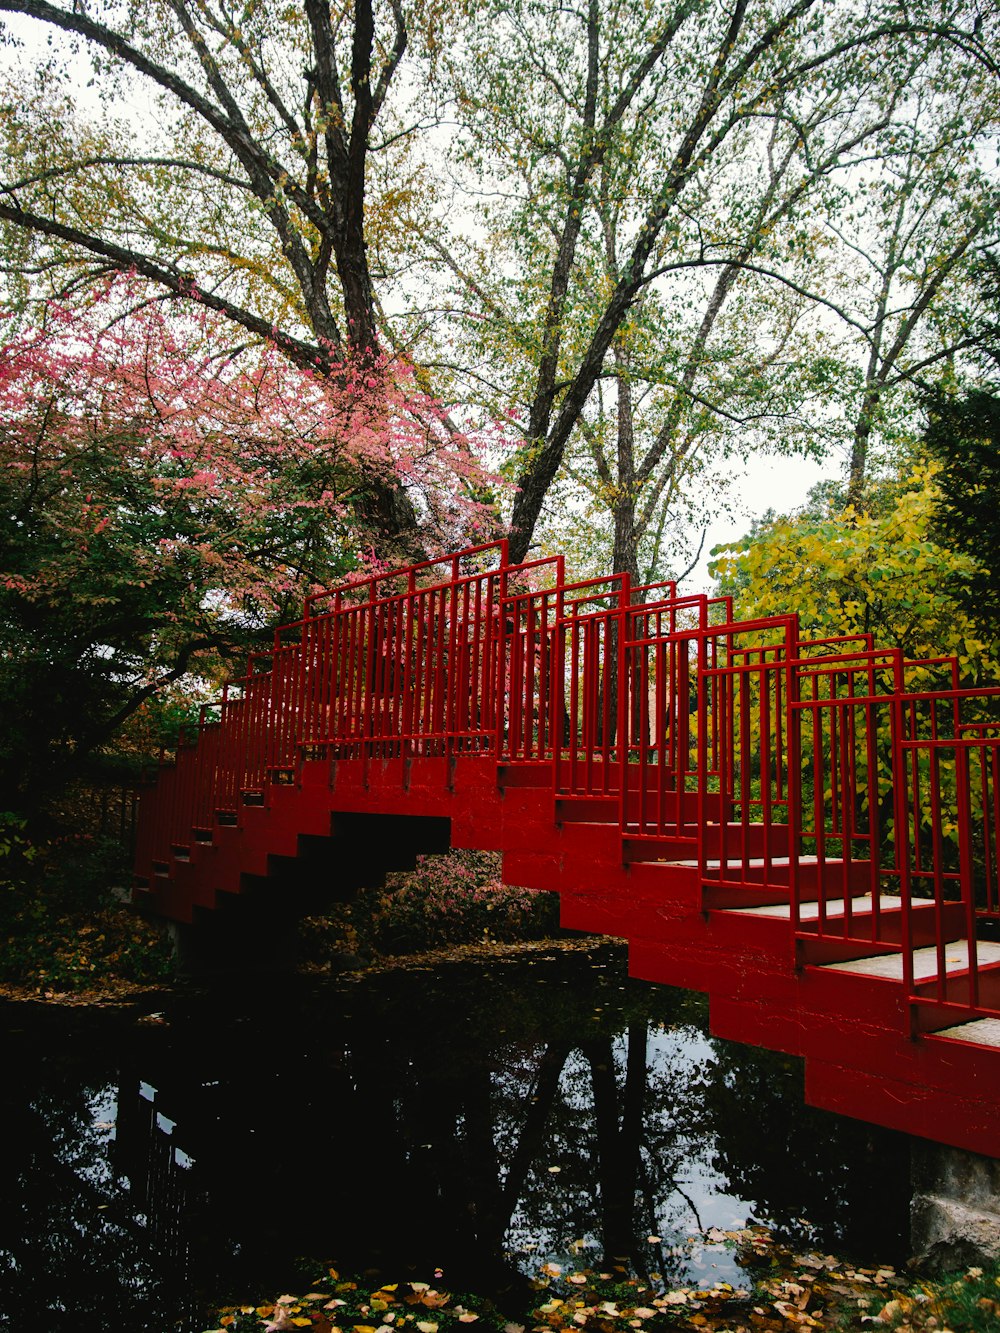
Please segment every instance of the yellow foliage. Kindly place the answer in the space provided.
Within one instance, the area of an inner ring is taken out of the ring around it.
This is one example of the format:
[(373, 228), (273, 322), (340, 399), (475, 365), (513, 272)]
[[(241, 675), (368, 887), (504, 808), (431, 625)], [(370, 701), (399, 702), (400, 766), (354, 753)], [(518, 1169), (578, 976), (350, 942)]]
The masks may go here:
[(937, 493), (933, 467), (915, 473), (913, 487), (902, 494), (887, 514), (857, 514), (851, 509), (827, 517), (797, 516), (779, 519), (761, 534), (718, 549), (714, 571), (724, 591), (734, 593), (737, 615), (748, 619), (797, 611), (804, 638), (872, 633), (877, 647), (900, 647), (909, 659), (955, 655), (964, 679), (976, 682), (1000, 677), (1000, 644), (982, 642), (957, 602), (953, 590), (977, 568), (973, 560), (939, 545), (931, 538), (931, 521)]

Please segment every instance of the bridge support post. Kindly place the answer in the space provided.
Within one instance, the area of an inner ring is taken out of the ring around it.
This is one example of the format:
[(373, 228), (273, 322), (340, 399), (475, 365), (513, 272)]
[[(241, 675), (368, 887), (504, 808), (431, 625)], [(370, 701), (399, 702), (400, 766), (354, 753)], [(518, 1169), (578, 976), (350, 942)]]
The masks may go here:
[(997, 1261), (1000, 1257), (1000, 1160), (921, 1139), (913, 1139), (911, 1158), (911, 1243), (914, 1266), (932, 1273), (939, 1273)]

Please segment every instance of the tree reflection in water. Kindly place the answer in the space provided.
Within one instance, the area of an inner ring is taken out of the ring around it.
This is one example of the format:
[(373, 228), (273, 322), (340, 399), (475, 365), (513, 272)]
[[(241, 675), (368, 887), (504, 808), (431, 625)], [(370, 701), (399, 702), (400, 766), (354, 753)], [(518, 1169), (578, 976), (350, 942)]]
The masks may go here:
[(0, 1233), (0, 1275), (19, 1308), (51, 1314), (46, 1327), (163, 1329), (174, 1319), (197, 1328), (196, 1306), (274, 1292), (295, 1282), (298, 1256), (330, 1257), (346, 1267), (428, 1275), (439, 1266), (450, 1285), (494, 1292), (513, 1313), (527, 1296), (527, 1279), (545, 1260), (658, 1273), (668, 1282), (740, 1277), (728, 1254), (685, 1243), (706, 1228), (772, 1218), (804, 1238), (865, 1253), (876, 1242), (855, 1225), (869, 1213), (878, 1216), (878, 1260), (896, 1257), (886, 1245), (901, 1239), (907, 1201), (904, 1141), (803, 1107), (800, 1071), (794, 1062), (706, 1037), (704, 1003), (694, 995), (625, 981), (622, 951), (606, 945), (597, 950), (385, 974), (358, 982), (235, 985), (177, 997), (162, 1028), (85, 1013), (81, 1038), (67, 1043), (60, 1021), (4, 1009), (14, 1079), (0, 1093), (10, 1127), (0, 1189), (7, 1206)]

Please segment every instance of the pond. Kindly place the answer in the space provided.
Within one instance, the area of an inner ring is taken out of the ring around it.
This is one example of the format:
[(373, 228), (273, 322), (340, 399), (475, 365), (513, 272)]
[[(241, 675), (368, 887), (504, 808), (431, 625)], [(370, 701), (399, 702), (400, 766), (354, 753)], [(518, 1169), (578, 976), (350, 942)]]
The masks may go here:
[(178, 990), (160, 1015), (8, 1004), (0, 1008), (7, 1074), (0, 1094), (6, 1145), (0, 1176), (0, 1282), (5, 1309), (48, 1329), (204, 1329), (214, 1306), (294, 1288), (302, 1257), (335, 1260), (341, 1269), (430, 1277), (440, 1268), (451, 1288), (489, 1293), (513, 1316), (526, 1304), (528, 1279), (544, 1262), (616, 1264), (666, 1283), (747, 1282), (720, 1233), (755, 1219), (779, 1227), (797, 1244), (836, 1250), (860, 1261), (896, 1262), (906, 1254), (909, 1149), (904, 1138), (803, 1106), (801, 1062), (710, 1038), (703, 997), (628, 980), (622, 947), (604, 943), (385, 971), (353, 979), (257, 978)]

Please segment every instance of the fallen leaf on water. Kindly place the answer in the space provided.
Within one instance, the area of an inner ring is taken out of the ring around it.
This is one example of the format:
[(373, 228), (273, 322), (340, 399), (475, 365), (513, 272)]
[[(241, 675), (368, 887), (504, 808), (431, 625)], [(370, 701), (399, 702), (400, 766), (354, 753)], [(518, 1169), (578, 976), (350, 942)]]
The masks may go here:
[(568, 1276), (567, 1281), (576, 1285), (585, 1285), (587, 1281), (586, 1275), (579, 1273), (573, 1273)]
[(797, 1325), (805, 1325), (809, 1327), (820, 1327), (819, 1322), (807, 1314), (801, 1313), (796, 1306), (786, 1301), (775, 1301), (774, 1308), (788, 1321)]
[(416, 1328), (422, 1333), (437, 1333), (439, 1324), (428, 1321), (417, 1321)]

